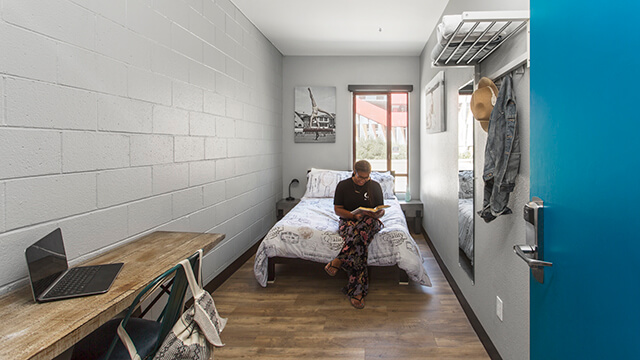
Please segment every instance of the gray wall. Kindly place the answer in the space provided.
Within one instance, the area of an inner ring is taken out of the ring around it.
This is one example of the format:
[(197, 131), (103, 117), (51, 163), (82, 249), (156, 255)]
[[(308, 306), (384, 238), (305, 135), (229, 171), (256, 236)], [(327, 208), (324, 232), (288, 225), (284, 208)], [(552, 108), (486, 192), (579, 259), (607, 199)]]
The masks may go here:
[[(521, 76), (514, 76), (514, 85), (516, 90), (522, 159), (515, 191), (510, 198), (509, 207), (515, 212), (511, 215), (502, 216), (488, 224), (476, 215), (475, 246), (475, 284), (458, 264), (457, 217), (457, 89), (474, 78), (475, 68), (432, 68), (430, 54), (435, 42), (435, 31), (426, 46), (421, 57), (421, 99), (424, 94), (424, 88), (437, 72), (445, 70), (447, 132), (432, 134), (427, 134), (423, 125), (421, 129), (420, 167), (421, 171), (421, 199), (425, 205), (425, 215), (423, 225), (447, 267), (504, 360), (529, 359), (529, 273), (525, 263), (514, 255), (512, 248), (513, 244), (524, 243), (524, 222), (521, 214), (523, 205), (529, 200), (529, 69)], [(489, 58), (477, 69), (479, 76), (490, 75), (526, 50), (526, 32), (519, 36), (513, 38)], [(529, 10), (529, 1), (487, 1), (451, 0), (443, 15), (459, 14), (464, 11), (517, 10)], [(475, 194), (475, 209), (479, 210), (482, 204), (484, 152), (487, 136), (476, 121), (475, 130), (475, 167), (476, 171)], [(500, 321), (496, 315), (496, 295), (504, 301), (504, 321)]]
[(170, 230), (226, 233), (226, 240), (207, 257), (204, 264), (205, 281), (212, 278), (264, 235), (275, 221), (274, 202), (282, 196), (281, 140), (282, 128), (282, 56), (229, 0), (150, 1), (140, 0), (91, 1), (79, 0), (5, 0), (2, 4), (0, 26), (0, 238), (0, 293), (27, 282), (24, 248), (58, 226), (62, 228), (69, 257), (75, 262), (155, 230)]
[[(352, 97), (347, 87), (352, 84), (414, 85), (414, 89), (409, 98), (410, 177), (409, 181), (412, 193), (416, 195), (419, 191), (419, 90), (420, 68), (419, 57), (292, 57), (288, 56), (284, 58), (283, 73), (283, 112), (282, 133), (283, 155), (283, 194), (287, 194), (289, 182), (294, 178), (300, 179), (300, 184), (292, 189), (292, 196), (299, 198), (304, 194), (306, 183), (306, 170), (312, 167), (331, 169), (351, 169), (353, 164), (352, 153)], [(294, 119), (294, 89), (298, 86), (336, 86), (336, 143), (294, 143), (293, 123)]]

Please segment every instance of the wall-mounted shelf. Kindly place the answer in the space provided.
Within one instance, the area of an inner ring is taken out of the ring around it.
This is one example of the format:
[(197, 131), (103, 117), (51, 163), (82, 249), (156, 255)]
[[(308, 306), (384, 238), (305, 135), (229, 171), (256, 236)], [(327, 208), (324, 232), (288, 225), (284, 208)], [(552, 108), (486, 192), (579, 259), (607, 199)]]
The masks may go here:
[(479, 64), (483, 61), (511, 37), (529, 24), (529, 11), (485, 11), (481, 12), (464, 12), (460, 15), (451, 15), (443, 16), (442, 20), (437, 27), (436, 39), (437, 43), (431, 54), (434, 67), (447, 66), (471, 66)]

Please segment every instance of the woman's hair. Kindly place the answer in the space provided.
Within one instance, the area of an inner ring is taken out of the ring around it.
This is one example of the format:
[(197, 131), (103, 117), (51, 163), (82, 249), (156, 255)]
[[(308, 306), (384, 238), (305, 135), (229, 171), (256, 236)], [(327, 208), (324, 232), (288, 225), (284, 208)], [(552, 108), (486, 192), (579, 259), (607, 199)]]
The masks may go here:
[(364, 160), (358, 160), (354, 165), (354, 171), (359, 172), (370, 173), (371, 171), (371, 165), (368, 161)]

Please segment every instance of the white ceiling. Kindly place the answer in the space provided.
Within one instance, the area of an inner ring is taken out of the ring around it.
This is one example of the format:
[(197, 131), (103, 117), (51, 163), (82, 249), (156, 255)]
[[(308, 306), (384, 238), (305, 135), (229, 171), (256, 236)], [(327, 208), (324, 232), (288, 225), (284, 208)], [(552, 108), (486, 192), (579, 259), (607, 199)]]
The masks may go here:
[(439, 21), (448, 0), (256, 0), (231, 0), (242, 12), (276, 47), (284, 56), (419, 56), (435, 26)]

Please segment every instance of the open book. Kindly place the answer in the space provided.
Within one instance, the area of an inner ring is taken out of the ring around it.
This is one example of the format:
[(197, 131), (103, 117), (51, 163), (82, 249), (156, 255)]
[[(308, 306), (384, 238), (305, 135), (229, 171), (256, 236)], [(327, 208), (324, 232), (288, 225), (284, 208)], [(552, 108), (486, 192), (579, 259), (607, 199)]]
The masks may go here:
[(374, 213), (386, 208), (391, 207), (388, 205), (380, 205), (374, 208), (360, 207), (350, 212), (354, 215), (364, 212), (370, 212)]

